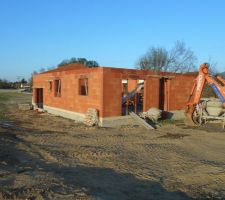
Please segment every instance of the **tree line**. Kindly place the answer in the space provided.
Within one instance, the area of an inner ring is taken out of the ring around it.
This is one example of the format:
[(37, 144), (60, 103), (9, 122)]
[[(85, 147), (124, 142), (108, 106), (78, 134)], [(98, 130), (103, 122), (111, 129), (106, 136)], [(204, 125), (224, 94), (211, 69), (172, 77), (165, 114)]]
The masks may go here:
[(20, 81), (12, 82), (9, 81), (5, 79), (0, 79), (0, 89), (16, 89), (20, 88), (22, 82), (24, 85), (24, 83), (28, 83), (28, 81), (26, 81), (23, 77)]

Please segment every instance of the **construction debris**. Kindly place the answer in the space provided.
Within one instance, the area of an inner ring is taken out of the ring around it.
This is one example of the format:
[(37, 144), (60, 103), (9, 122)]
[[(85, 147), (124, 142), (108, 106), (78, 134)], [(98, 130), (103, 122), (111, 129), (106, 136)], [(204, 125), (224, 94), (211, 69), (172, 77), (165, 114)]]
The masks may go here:
[(98, 112), (97, 110), (93, 108), (90, 108), (88, 109), (83, 122), (84, 122), (85, 125), (90, 126), (98, 125), (98, 120), (99, 122), (98, 117)]
[(152, 121), (154, 123), (158, 123), (158, 119), (160, 119), (162, 114), (162, 110), (161, 110), (157, 108), (150, 108), (147, 112), (143, 112), (139, 114), (141, 118), (148, 119)]
[(25, 111), (30, 110), (32, 109), (32, 105), (28, 103), (29, 104), (18, 104), (18, 109), (21, 110)]
[(147, 129), (156, 129), (153, 127), (144, 120), (138, 116), (138, 115), (133, 112), (130, 112), (131, 117), (136, 120), (139, 124), (143, 126)]

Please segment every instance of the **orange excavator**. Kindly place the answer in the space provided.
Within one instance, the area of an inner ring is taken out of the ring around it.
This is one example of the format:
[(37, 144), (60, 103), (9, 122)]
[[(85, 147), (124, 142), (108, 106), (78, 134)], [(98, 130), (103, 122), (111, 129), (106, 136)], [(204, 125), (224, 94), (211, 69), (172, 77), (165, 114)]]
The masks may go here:
[[(209, 66), (206, 62), (200, 66), (198, 75), (193, 86), (188, 103), (187, 104), (186, 115), (186, 119), (185, 121), (187, 125), (200, 125), (205, 122), (209, 119), (216, 120), (218, 119), (223, 121), (223, 126), (224, 128), (225, 118), (224, 108), (225, 106), (225, 80), (220, 76), (213, 76), (209, 74)], [(218, 107), (214, 109), (212, 113), (212, 108), (210, 111), (210, 107), (206, 107), (213, 103), (211, 102), (207, 102), (210, 100), (202, 100), (201, 98), (203, 91), (204, 87), (207, 82), (210, 85), (217, 96), (218, 97), (217, 102)], [(215, 110), (217, 111), (215, 114)]]

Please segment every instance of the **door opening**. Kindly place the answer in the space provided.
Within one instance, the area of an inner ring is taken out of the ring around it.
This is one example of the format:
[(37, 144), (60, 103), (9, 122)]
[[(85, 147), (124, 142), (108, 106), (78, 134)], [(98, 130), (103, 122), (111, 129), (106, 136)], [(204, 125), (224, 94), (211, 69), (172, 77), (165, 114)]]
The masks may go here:
[(34, 89), (36, 90), (36, 103), (38, 108), (43, 108), (43, 88), (38, 88)]
[(143, 104), (144, 86), (144, 80), (137, 80), (129, 79), (127, 80), (122, 80), (122, 115), (129, 115), (130, 112), (133, 112), (137, 114), (141, 112), (143, 112)]

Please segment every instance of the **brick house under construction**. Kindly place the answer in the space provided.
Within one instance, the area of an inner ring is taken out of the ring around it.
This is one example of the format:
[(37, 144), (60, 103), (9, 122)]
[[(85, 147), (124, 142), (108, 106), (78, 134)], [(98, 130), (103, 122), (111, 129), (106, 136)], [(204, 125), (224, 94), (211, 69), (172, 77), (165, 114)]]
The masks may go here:
[(82, 121), (88, 108), (94, 108), (98, 110), (100, 126), (112, 126), (133, 123), (131, 117), (128, 115), (129, 111), (139, 112), (146, 111), (151, 107), (155, 107), (174, 114), (175, 117), (179, 113), (183, 113), (189, 95), (196, 75), (195, 73), (189, 73), (185, 74), (158, 72), (147, 70), (128, 69), (103, 67), (89, 68), (80, 64), (70, 64), (59, 68), (38, 74), (33, 76), (33, 106), (41, 108), (50, 113), (79, 121)]

